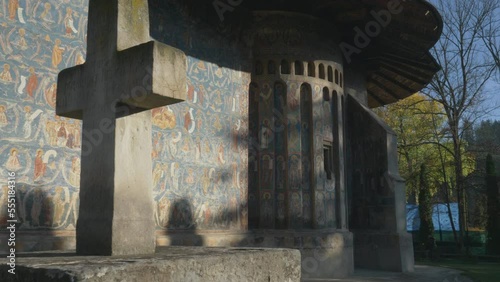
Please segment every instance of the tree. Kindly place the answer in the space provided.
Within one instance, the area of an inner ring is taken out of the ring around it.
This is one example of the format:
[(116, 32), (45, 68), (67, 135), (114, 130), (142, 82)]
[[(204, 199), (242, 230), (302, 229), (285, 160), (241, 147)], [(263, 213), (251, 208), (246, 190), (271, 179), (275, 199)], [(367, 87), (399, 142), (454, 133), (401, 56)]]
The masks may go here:
[[(398, 135), (398, 152), (400, 173), (406, 180), (408, 203), (417, 203), (416, 196), (419, 190), (420, 165), (425, 164), (428, 189), (430, 194), (436, 201), (447, 204), (449, 219), (455, 240), (458, 244), (457, 226), (454, 225), (450, 203), (456, 201), (454, 160), (453, 155), (453, 144), (447, 136), (448, 132), (446, 124), (446, 114), (443, 107), (437, 102), (430, 99), (424, 95), (418, 93), (398, 102), (374, 110)], [(464, 174), (468, 175), (474, 171), (475, 165), (473, 156), (465, 151), (463, 146), (462, 153), (464, 168)]]
[(419, 234), (420, 242), (427, 242), (434, 232), (434, 228), (432, 220), (432, 208), (431, 197), (427, 180), (428, 178), (425, 164), (422, 164), (420, 167), (419, 196), (418, 194), (419, 205), (419, 209), (420, 225)]
[(495, 166), (492, 156), (489, 153), (486, 159), (486, 175), (487, 197), (487, 212), (488, 216), (487, 227), (487, 251), (491, 254), (500, 255), (500, 197), (499, 193), (498, 180), (496, 175)]
[(409, 97), (396, 103), (379, 108), (374, 110), (396, 133), (398, 137), (398, 156), (400, 172), (406, 183), (408, 202), (415, 203), (419, 188), (420, 165), (425, 164), (430, 178), (429, 185), (432, 194), (436, 191), (439, 185), (438, 180), (441, 168), (436, 160), (438, 157), (438, 153), (433, 142), (435, 136), (435, 132), (440, 130), (444, 124), (444, 113), (442, 107), (436, 102), (430, 100), (420, 93), (417, 93)]
[(479, 0), (475, 1), (463, 0), (436, 0), (437, 7), (443, 18), (443, 35), (441, 39), (431, 51), (442, 69), (424, 91), (426, 95), (443, 106), (446, 118), (447, 128), (446, 136), (452, 144), (452, 149), (449, 153), (453, 156), (454, 184), (459, 210), (459, 249), (463, 251), (464, 243), (464, 232), (467, 228), (466, 224), (465, 203), (465, 178), (463, 158), (465, 144), (463, 139), (465, 134), (484, 111), (481, 107), (484, 101), (484, 86), (491, 79), (496, 68), (496, 62), (484, 45), (483, 32), (488, 29), (489, 19), (493, 18), (498, 8), (497, 0)]

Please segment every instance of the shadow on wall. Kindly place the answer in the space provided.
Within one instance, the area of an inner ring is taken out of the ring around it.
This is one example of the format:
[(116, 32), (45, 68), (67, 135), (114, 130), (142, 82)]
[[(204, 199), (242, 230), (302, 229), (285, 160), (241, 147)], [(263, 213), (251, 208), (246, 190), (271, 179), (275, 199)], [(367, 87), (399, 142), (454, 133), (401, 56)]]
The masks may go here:
[[(230, 247), (249, 246), (259, 242), (249, 242), (251, 235), (246, 231), (247, 223), (246, 211), (247, 207), (246, 203), (237, 205), (236, 207), (224, 207), (213, 214), (209, 207), (203, 206), (197, 210), (203, 215), (197, 220), (210, 222), (214, 226), (224, 226), (229, 225), (229, 230), (199, 230), (195, 217), (192, 203), (185, 198), (181, 198), (174, 201), (170, 207), (169, 212), (167, 229), (162, 232), (158, 242), (160, 247), (164, 245), (179, 246), (205, 246), (212, 247), (223, 246), (227, 247), (229, 242)], [(221, 231), (227, 236), (229, 231), (236, 231), (237, 235), (228, 242), (228, 238), (219, 236)]]
[[(185, 198), (181, 198), (174, 201), (170, 208), (169, 212), (167, 230), (171, 231), (166, 231), (165, 235), (169, 237), (170, 241), (170, 245), (175, 246), (204, 246), (203, 238), (196, 234), (196, 223), (194, 220), (193, 208), (191, 203)], [(169, 236), (172, 232), (179, 232), (189, 236)]]
[(67, 240), (74, 235), (62, 236), (55, 236), (54, 231), (61, 229), (74, 229), (78, 215), (78, 202), (77, 191), (72, 192), (66, 187), (57, 187), (50, 189), (43, 185), (33, 185), (21, 183), (17, 183), (15, 190), (15, 198), (11, 197), (9, 203), (9, 189), (7, 185), (3, 185), (0, 192), (0, 236), (2, 243), (0, 246), (0, 253), (6, 253), (10, 247), (7, 243), (11, 232), (6, 228), (14, 223), (8, 221), (14, 219), (18, 221), (15, 224), (15, 230), (16, 236), (15, 247), (17, 252), (45, 251), (46, 250), (65, 250), (74, 248), (74, 239)]
[(248, 48), (240, 39), (243, 29), (244, 24), (251, 21), (250, 15), (245, 9), (240, 8), (224, 14), (225, 20), (221, 21), (218, 15), (217, 9), (214, 9), (213, 1), (195, 1), (191, 0), (175, 1), (149, 0), (150, 18), (150, 32), (152, 37), (159, 41), (183, 51), (187, 56), (191, 56), (207, 62), (211, 62), (223, 67), (250, 72), (250, 64), (240, 64), (238, 58), (247, 52), (241, 51)]

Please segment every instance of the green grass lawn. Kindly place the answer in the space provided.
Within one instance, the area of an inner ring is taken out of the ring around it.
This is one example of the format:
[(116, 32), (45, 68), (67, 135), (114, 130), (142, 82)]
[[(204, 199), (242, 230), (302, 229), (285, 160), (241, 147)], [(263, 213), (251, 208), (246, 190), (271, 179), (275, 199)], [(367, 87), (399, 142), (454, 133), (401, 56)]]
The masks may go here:
[(427, 265), (441, 267), (446, 267), (460, 270), (464, 272), (463, 274), (468, 277), (472, 279), (476, 282), (500, 282), (500, 263), (493, 263), (479, 262), (472, 260), (450, 259), (426, 260), (422, 259), (415, 262), (418, 264)]

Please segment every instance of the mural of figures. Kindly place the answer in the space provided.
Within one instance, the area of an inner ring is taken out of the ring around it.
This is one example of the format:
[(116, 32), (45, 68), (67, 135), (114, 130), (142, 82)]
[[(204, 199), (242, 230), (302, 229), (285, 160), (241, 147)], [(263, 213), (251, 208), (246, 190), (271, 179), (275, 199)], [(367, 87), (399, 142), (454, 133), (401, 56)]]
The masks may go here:
[[(80, 180), (80, 154), (82, 130), (80, 122), (55, 116), (57, 88), (57, 74), (62, 69), (84, 63), (85, 59), (88, 0), (76, 1), (64, 1), (48, 0), (43, 1), (5, 0), (5, 5), (0, 5), (1, 22), (4, 33), (0, 32), (2, 61), (0, 69), (0, 171), (18, 171), (20, 184), (25, 188), (22, 209), (26, 219), (21, 228), (34, 229), (74, 230), (78, 215), (78, 199)], [(245, 67), (225, 67), (188, 56), (187, 65), (187, 101), (152, 110), (153, 134), (153, 155), (154, 163), (152, 173), (155, 197), (158, 207), (156, 218), (157, 228), (176, 229), (196, 228), (211, 229), (247, 228), (248, 224), (246, 217), (248, 213), (247, 207), (248, 164), (247, 140), (248, 132), (248, 98), (250, 74), (237, 70)], [(228, 46), (227, 51), (221, 52), (219, 43), (210, 38), (202, 45), (197, 44), (191, 45), (185, 41), (184, 30), (193, 29), (187, 26), (174, 29), (167, 27), (178, 26), (178, 21), (151, 13), (151, 20), (162, 20), (166, 29), (176, 32), (161, 32), (154, 27), (155, 38), (170, 45), (187, 49), (198, 48), (194, 52), (212, 52), (236, 62), (240, 55)], [(189, 199), (187, 203), (196, 203), (204, 209), (194, 212), (178, 199)], [(264, 94), (267, 104), (272, 105), (273, 86), (268, 86)], [(271, 118), (266, 124), (270, 143), (274, 122)], [(271, 169), (269, 179), (272, 187), (275, 172)], [(236, 210), (236, 214), (228, 213), (228, 206)], [(271, 160), (270, 168), (276, 165)]]
[[(68, 67), (80, 57), (80, 64), (85, 56), (85, 36), (81, 36), (81, 24), (86, 25), (86, 12), (88, 8), (88, 1), (62, 1), (48, 0), (44, 1), (6, 0), (0, 8), (2, 30), (0, 34), (2, 63), (0, 69), (0, 171), (16, 171), (18, 184), (17, 207), (21, 222), (20, 229), (32, 229), (47, 228), (61, 230), (74, 229), (78, 215), (78, 191), (80, 175), (80, 159), (72, 156), (79, 155), (81, 132), (81, 123), (65, 120), (64, 124), (54, 113), (57, 89), (57, 73), (63, 68)], [(4, 210), (6, 201), (1, 200), (0, 211)], [(66, 36), (66, 25), (71, 31), (71, 36)]]

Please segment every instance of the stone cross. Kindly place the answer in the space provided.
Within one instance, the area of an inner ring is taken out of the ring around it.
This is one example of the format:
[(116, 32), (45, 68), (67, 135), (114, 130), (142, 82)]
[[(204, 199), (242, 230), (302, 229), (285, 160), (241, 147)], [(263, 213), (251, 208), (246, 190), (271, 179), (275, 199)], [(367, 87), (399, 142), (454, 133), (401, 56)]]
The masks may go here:
[(186, 58), (183, 52), (150, 39), (148, 0), (90, 0), (89, 8), (87, 60), (85, 64), (64, 70), (59, 74), (56, 113), (61, 116), (83, 120), (80, 196), (80, 210), (76, 229), (77, 255), (117, 255), (150, 254), (155, 252), (155, 230), (152, 188), (152, 125), (150, 109), (176, 103), (186, 99)]

